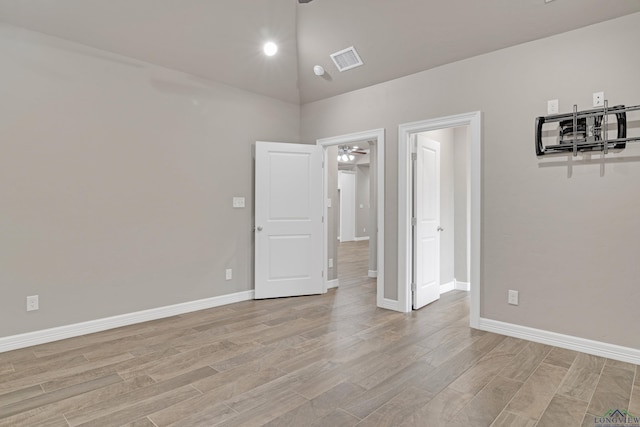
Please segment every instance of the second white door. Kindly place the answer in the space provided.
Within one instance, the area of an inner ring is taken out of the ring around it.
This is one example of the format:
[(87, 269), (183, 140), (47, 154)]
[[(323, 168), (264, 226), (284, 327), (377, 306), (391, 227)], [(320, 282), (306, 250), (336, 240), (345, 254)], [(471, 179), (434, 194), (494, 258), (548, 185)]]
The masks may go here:
[(418, 309), (438, 299), (440, 295), (440, 158), (440, 143), (418, 134), (416, 140), (414, 215), (415, 220), (414, 235), (414, 275), (413, 308)]
[(317, 294), (324, 292), (323, 282), (322, 198), (322, 148), (315, 145), (256, 142), (255, 249), (255, 298), (271, 298), (289, 296)]

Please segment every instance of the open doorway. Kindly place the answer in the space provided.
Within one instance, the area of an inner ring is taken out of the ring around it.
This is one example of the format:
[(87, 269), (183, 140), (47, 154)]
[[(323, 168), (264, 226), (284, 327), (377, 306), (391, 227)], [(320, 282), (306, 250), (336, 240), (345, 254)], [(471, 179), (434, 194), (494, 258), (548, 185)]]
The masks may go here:
[(441, 294), (457, 289), (458, 290), (469, 291), (469, 239), (468, 235), (470, 215), (469, 199), (469, 126), (461, 126), (415, 133), (411, 138), (412, 160), (411, 164), (412, 224), (412, 306), (415, 311), (439, 299)]
[(398, 310), (406, 312), (411, 311), (413, 302), (412, 281), (414, 273), (413, 244), (414, 239), (413, 220), (414, 216), (413, 195), (413, 147), (419, 134), (432, 131), (468, 126), (469, 142), (468, 162), (469, 184), (469, 219), (468, 223), (469, 271), (468, 281), (470, 289), (470, 325), (475, 328), (479, 326), (480, 306), (480, 249), (481, 223), (480, 219), (481, 161), (481, 112), (474, 112), (455, 116), (404, 124), (399, 127), (398, 146), (399, 161), (398, 166), (399, 177), (398, 198), (399, 211), (398, 220)]
[[(370, 231), (375, 229), (375, 211), (376, 206), (371, 204), (371, 200), (375, 200), (375, 185), (371, 186), (371, 144), (368, 140), (337, 146), (337, 154), (335, 153), (336, 147), (330, 147), (328, 151), (330, 158), (335, 157), (337, 161), (337, 167), (329, 167), (327, 171), (329, 175), (329, 197), (331, 197), (331, 186), (337, 177), (338, 205), (335, 209), (334, 215), (329, 215), (329, 221), (337, 221), (337, 250), (335, 259), (329, 255), (329, 264), (334, 259), (334, 268), (333, 275), (337, 280), (338, 286), (344, 287), (359, 286), (376, 282), (370, 279), (376, 277), (376, 265), (375, 258), (371, 256), (375, 251), (376, 240), (371, 238)], [(332, 238), (330, 229), (328, 238)]]
[[(340, 212), (337, 177), (330, 174), (329, 170), (338, 169), (338, 158), (340, 147), (355, 146), (366, 141), (369, 145), (369, 204), (372, 208), (367, 210), (369, 226), (356, 226), (354, 232), (354, 242), (359, 235), (357, 227), (362, 228), (367, 235), (368, 239), (359, 240), (366, 243), (368, 255), (368, 269), (367, 274), (371, 277), (377, 277), (376, 292), (376, 305), (383, 308), (392, 308), (388, 305), (397, 305), (396, 301), (389, 302), (384, 297), (384, 150), (384, 128), (317, 140), (317, 144), (324, 148), (325, 166), (324, 170), (325, 218), (324, 226), (325, 246), (324, 252), (326, 269), (325, 282), (327, 288), (339, 286), (337, 265), (338, 249), (338, 216)], [(354, 211), (359, 211), (360, 204), (356, 203)], [(362, 210), (366, 210), (364, 202)]]

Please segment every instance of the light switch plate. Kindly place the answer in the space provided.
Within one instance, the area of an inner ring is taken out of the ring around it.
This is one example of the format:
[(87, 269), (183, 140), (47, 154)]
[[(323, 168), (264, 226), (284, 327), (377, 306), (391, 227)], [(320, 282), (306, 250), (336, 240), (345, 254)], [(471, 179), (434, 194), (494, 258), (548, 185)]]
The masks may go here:
[(548, 104), (547, 113), (550, 114), (558, 114), (559, 110), (559, 101), (556, 99), (552, 100), (548, 100)]
[(243, 197), (233, 197), (233, 207), (236, 208), (244, 208), (245, 206), (245, 198)]

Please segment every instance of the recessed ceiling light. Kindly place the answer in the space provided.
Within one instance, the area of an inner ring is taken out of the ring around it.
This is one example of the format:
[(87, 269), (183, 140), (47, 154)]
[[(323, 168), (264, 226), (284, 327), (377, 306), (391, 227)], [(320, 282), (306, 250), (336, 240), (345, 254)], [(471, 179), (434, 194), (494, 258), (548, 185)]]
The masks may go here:
[(278, 46), (273, 42), (266, 42), (263, 48), (265, 55), (269, 56), (273, 56), (277, 53), (278, 49)]

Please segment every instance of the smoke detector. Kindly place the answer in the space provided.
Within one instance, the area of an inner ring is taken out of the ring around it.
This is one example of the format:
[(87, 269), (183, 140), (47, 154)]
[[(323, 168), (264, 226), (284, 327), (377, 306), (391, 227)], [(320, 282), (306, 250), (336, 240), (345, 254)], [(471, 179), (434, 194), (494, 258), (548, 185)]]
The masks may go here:
[(340, 72), (341, 72), (363, 65), (363, 63), (356, 50), (353, 46), (345, 49), (334, 53), (330, 55), (331, 58)]

